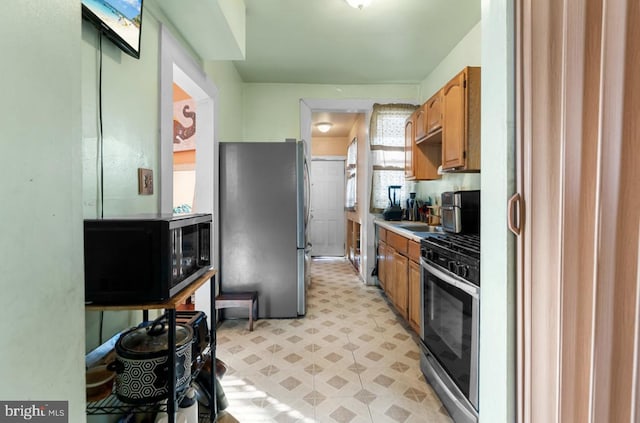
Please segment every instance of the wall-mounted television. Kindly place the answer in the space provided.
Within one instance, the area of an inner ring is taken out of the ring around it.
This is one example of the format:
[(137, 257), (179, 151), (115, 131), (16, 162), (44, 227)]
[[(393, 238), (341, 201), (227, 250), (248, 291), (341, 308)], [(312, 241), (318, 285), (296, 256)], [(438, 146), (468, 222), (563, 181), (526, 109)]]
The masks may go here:
[(143, 0), (82, 0), (82, 14), (83, 18), (91, 22), (123, 51), (136, 59), (140, 58), (140, 46), (142, 19), (142, 6)]

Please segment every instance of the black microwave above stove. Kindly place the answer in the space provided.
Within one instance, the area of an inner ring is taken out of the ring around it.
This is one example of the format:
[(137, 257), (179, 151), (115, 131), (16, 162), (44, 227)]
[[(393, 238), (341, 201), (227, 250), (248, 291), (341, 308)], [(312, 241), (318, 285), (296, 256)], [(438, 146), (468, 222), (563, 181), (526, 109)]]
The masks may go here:
[(166, 301), (210, 269), (211, 261), (211, 214), (186, 214), (184, 215), (141, 215), (121, 218), (85, 219), (84, 227), (85, 304), (115, 305), (134, 304)]

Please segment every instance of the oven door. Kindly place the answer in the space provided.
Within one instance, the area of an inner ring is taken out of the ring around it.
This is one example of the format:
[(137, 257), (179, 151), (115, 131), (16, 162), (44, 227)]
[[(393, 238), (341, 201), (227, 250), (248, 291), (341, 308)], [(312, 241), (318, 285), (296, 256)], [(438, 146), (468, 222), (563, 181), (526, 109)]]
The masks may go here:
[(479, 304), (480, 288), (463, 280), (456, 275), (441, 269), (422, 259), (422, 306), (421, 337), (422, 341), (451, 379), (473, 406), (478, 410), (478, 366)]

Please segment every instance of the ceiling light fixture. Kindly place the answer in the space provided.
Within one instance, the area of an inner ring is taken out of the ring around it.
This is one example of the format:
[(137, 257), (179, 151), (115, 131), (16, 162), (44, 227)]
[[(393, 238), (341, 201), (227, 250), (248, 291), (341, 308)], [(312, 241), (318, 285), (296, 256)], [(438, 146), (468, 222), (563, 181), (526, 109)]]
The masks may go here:
[(346, 1), (351, 7), (356, 8), (361, 10), (365, 7), (369, 6), (371, 4), (372, 0), (346, 0)]
[(320, 122), (315, 125), (318, 130), (323, 133), (326, 133), (331, 129), (332, 125), (330, 122)]

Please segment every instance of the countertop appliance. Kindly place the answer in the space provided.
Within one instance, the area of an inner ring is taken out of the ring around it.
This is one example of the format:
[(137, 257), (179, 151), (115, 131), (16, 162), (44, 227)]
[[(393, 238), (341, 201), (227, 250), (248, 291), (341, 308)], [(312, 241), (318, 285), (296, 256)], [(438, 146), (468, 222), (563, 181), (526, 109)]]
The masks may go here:
[(181, 215), (159, 214), (148, 214), (123, 217), (114, 217), (98, 219), (85, 219), (84, 227), (85, 302), (101, 304), (135, 304), (164, 301), (180, 291), (207, 271), (211, 264), (211, 214), (189, 214)]
[(476, 423), (478, 419), (478, 373), (480, 282), (480, 237), (478, 233), (445, 233), (424, 238), (421, 242), (421, 307), (422, 311), (420, 333), (422, 351), (420, 365), (423, 373), (438, 395), (456, 423)]
[(400, 204), (400, 197), (398, 194), (396, 197), (396, 192), (402, 188), (401, 186), (397, 185), (392, 185), (388, 187), (388, 196), (390, 204), (383, 212), (383, 218), (388, 221), (400, 221), (402, 218), (402, 210)]
[[(245, 291), (258, 291), (259, 318), (289, 318), (305, 315), (310, 246), (307, 241), (307, 231), (309, 212), (309, 181), (304, 142), (294, 140), (286, 142), (254, 142), (220, 143), (220, 280), (222, 292), (229, 293)], [(225, 317), (234, 316), (235, 310), (224, 310)]]
[(480, 219), (480, 190), (472, 190), (470, 191), (463, 191), (445, 192), (441, 194), (441, 211), (442, 225), (445, 231), (456, 233), (479, 233)]

